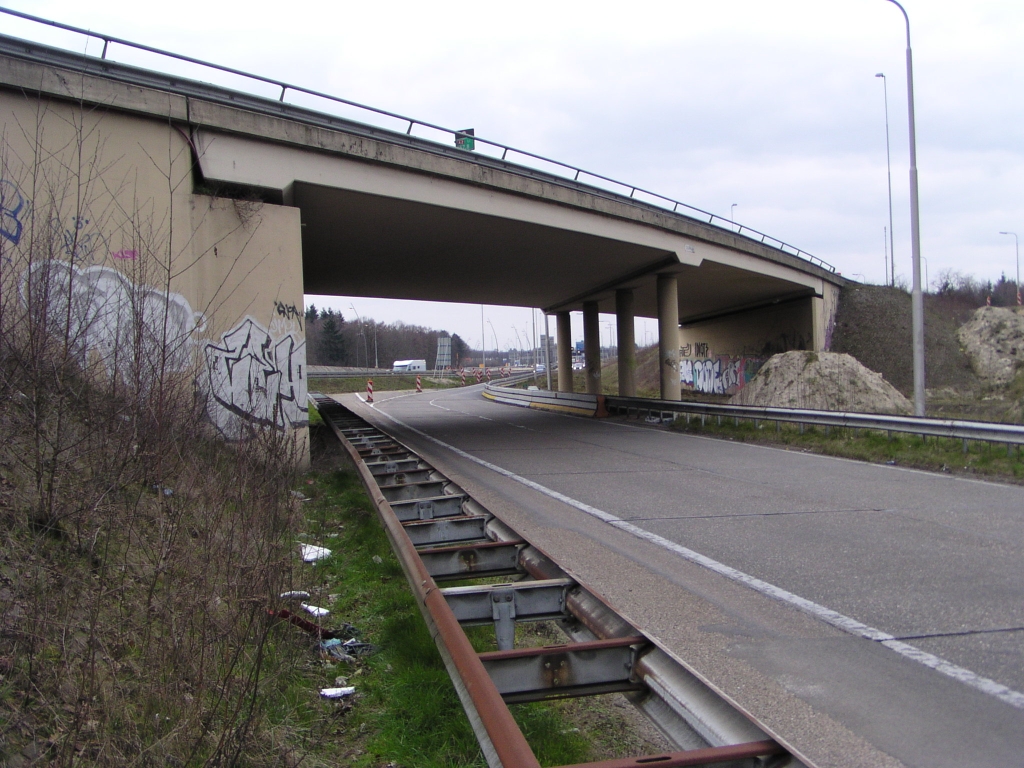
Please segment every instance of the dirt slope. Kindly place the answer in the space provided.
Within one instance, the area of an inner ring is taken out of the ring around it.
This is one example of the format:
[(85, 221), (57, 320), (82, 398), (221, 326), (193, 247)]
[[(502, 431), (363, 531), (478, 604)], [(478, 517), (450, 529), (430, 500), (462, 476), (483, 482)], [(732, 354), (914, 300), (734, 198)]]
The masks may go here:
[(875, 413), (907, 414), (912, 410), (910, 402), (877, 372), (868, 369), (848, 354), (793, 351), (775, 355), (768, 360), (758, 373), (730, 402), (737, 404)]

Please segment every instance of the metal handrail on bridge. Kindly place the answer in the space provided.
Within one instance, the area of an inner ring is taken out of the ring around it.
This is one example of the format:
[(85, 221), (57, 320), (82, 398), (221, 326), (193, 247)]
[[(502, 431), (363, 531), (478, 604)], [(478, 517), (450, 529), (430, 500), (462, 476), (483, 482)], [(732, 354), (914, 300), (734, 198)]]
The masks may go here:
[[(670, 211), (693, 219), (707, 217), (706, 223), (728, 229), (733, 233), (795, 256), (832, 273), (836, 272), (835, 267), (822, 259), (784, 241), (718, 215), (658, 193), (531, 152), (473, 135), (473, 141), (502, 151), (500, 160), (505, 161), (509, 153), (541, 162), (569, 172), (572, 176), (571, 181), (606, 194), (615, 195), (615, 199), (634, 205), (653, 205), (664, 210), (671, 204)], [(106, 60), (109, 47), (112, 43), (238, 76), (282, 89), (277, 102), (284, 103), (287, 91), (293, 91), (408, 123), (405, 134), (411, 136), (414, 127), (419, 126), (451, 135), (457, 139), (469, 136), (465, 130), (456, 130), (279, 80), (146, 45), (103, 33), (81, 28), (7, 8), (0, 7), (1, 13), (104, 41), (100, 59)], [(629, 196), (579, 181), (581, 176), (604, 182), (629, 191)], [(658, 202), (652, 203), (634, 198), (637, 193), (647, 196)], [(553, 179), (566, 179), (551, 173)], [(413, 137), (425, 141), (433, 141), (424, 137)], [(681, 207), (689, 213), (680, 213)]]

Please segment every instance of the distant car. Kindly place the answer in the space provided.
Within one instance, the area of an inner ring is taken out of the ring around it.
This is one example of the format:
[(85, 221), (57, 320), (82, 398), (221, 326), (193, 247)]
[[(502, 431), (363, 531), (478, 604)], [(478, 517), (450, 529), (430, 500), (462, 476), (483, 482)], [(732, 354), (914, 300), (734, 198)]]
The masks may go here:
[(585, 363), (581, 362), (575, 362), (572, 366), (572, 370), (584, 370), (585, 368)]
[(542, 373), (546, 372), (546, 368), (544, 364), (537, 364), (535, 367), (535, 372), (540, 373)]

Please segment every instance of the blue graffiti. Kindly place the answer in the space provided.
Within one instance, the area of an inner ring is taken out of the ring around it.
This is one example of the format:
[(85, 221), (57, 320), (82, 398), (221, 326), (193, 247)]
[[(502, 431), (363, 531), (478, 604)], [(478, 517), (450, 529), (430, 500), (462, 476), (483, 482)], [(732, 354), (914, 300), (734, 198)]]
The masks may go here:
[(15, 245), (19, 244), (22, 235), (23, 225), (20, 217), (25, 209), (25, 200), (16, 186), (7, 180), (0, 179), (0, 236)]

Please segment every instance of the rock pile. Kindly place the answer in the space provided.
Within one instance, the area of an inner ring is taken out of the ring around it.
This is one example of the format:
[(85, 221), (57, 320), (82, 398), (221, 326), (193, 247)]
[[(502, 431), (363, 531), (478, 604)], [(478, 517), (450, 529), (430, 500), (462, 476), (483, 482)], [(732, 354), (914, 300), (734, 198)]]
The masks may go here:
[(879, 374), (867, 368), (850, 355), (824, 352), (791, 351), (773, 356), (765, 363), (757, 374), (731, 401), (735, 404), (768, 407), (802, 408), (820, 410), (899, 414), (909, 414), (912, 410), (911, 403)]
[(1004, 386), (1013, 381), (1019, 369), (1024, 368), (1024, 315), (1009, 308), (985, 306), (976, 310), (972, 318), (957, 331), (958, 339), (976, 375), (989, 385)]

